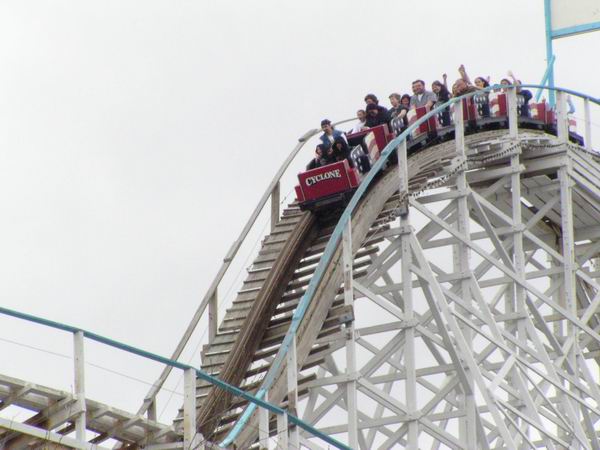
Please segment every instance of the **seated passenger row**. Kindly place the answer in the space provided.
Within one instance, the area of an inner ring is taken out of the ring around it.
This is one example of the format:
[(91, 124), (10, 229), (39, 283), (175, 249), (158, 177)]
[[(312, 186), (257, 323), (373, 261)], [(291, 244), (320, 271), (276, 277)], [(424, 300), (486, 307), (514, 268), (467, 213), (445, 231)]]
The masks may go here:
[[(371, 93), (364, 97), (365, 108), (358, 110), (356, 114), (358, 121), (347, 134), (352, 135), (386, 124), (393, 136), (397, 136), (411, 123), (426, 112), (447, 102), (452, 98), (475, 92), (471, 105), (477, 112), (464, 114), (468, 117), (473, 114), (484, 119), (491, 116), (490, 103), (495, 104), (495, 94), (482, 90), (490, 86), (490, 77), (477, 76), (472, 83), (463, 64), (458, 69), (460, 76), (452, 86), (452, 92), (448, 89), (447, 74), (443, 74), (441, 82), (437, 80), (432, 83), (430, 91), (426, 90), (426, 82), (420, 79), (413, 81), (412, 88), (413, 95), (393, 93), (389, 95), (390, 109), (380, 105), (377, 96)], [(309, 170), (346, 159), (351, 167), (355, 167), (345, 132), (334, 129), (329, 119), (325, 119), (320, 123), (323, 133), (320, 137), (321, 143), (316, 147), (314, 159), (306, 166)], [(533, 96), (531, 91), (518, 87), (522, 84), (511, 71), (508, 71), (508, 78), (501, 78), (500, 85), (516, 85), (519, 114), (523, 117), (530, 117), (529, 103)], [(437, 126), (448, 127), (452, 122), (450, 109), (446, 108), (437, 116)], [(575, 111), (569, 98), (569, 115)], [(502, 88), (493, 92), (506, 92)]]

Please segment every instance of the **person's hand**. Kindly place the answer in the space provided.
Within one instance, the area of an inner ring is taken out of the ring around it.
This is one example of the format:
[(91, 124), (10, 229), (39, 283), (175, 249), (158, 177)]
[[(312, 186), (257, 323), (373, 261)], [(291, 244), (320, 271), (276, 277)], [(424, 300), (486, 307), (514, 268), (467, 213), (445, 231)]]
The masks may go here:
[(458, 69), (459, 72), (461, 73), (465, 72), (466, 69), (465, 68), (464, 64), (461, 64)]
[(515, 77), (512, 71), (510, 70), (508, 70), (507, 74), (509, 77), (514, 79)]
[(442, 76), (443, 79), (446, 80), (447, 80), (447, 75), (445, 72)]

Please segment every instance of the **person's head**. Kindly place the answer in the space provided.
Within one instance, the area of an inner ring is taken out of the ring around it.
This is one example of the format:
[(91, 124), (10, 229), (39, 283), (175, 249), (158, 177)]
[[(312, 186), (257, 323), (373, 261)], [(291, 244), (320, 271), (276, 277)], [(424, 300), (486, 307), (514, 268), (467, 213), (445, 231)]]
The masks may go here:
[(511, 82), (511, 81), (506, 78), (503, 78), (500, 83), (500, 84), (505, 86), (513, 84)]
[(344, 141), (340, 138), (338, 138), (334, 140), (333, 147), (337, 150), (343, 150), (344, 146)]
[(364, 100), (367, 105), (371, 104), (378, 105), (378, 98), (373, 94), (367, 94), (364, 99)]
[(389, 97), (390, 102), (393, 107), (398, 107), (400, 104), (401, 100), (401, 96), (397, 93), (391, 93)]
[(438, 94), (441, 92), (443, 85), (440, 81), (437, 80), (432, 83), (432, 91), (437, 94)]
[(418, 95), (424, 93), (425, 89), (425, 81), (419, 79), (412, 82), (412, 90), (415, 95)]
[(411, 98), (409, 94), (403, 94), (401, 98), (401, 104), (406, 107), (409, 107), (410, 105), (410, 98)]
[(362, 109), (361, 109), (357, 111), (356, 115), (359, 121), (364, 122), (366, 118), (366, 111)]
[(377, 117), (377, 116), (379, 113), (379, 109), (376, 104), (368, 104), (366, 108), (366, 112), (368, 116), (373, 117)]
[(321, 158), (323, 156), (324, 152), (324, 145), (322, 144), (318, 144), (315, 149), (315, 155), (317, 158)]
[(489, 86), (489, 83), (485, 78), (481, 77), (476, 77), (474, 81), (474, 83), (476, 87), (481, 89), (486, 88)]
[(323, 119), (321, 122), (321, 128), (326, 134), (330, 134), (333, 132), (333, 128), (331, 124), (331, 121), (327, 119)]
[(465, 80), (461, 78), (460, 78), (455, 81), (455, 82), (452, 88), (452, 92), (454, 96), (458, 96), (463, 95), (466, 91), (468, 87), (468, 86)]

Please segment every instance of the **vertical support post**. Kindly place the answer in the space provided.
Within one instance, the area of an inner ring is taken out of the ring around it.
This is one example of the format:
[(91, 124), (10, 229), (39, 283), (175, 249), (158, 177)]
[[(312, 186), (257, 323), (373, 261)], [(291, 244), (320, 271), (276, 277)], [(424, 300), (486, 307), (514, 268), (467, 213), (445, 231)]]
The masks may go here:
[[(522, 210), (521, 193), (520, 152), (513, 154), (510, 158), (510, 162), (512, 171), (511, 176), (511, 204), (512, 214), (513, 256), (512, 260), (515, 271), (521, 279), (525, 279), (525, 252), (523, 242), (524, 225), (522, 221)], [(524, 320), (526, 312), (526, 291), (519, 283), (513, 283), (513, 293), (515, 301), (513, 305), (514, 309), (517, 313), (516, 325), (511, 323), (511, 328), (514, 332), (517, 339), (526, 340), (527, 338), (526, 324)], [(509, 109), (509, 132), (511, 139), (511, 144), (514, 144), (518, 138), (518, 118), (517, 95), (516, 88), (510, 88), (508, 93)], [(527, 426), (526, 422), (522, 425)]]
[[(294, 336), (290, 347), (287, 354), (287, 373), (288, 395), (288, 406), (287, 410), (293, 415), (297, 416), (298, 392), (298, 381), (296, 347), (296, 337)], [(299, 430), (297, 426), (293, 426), (289, 431), (289, 443), (291, 448), (300, 448), (299, 435)]]
[(559, 142), (563, 143), (567, 143), (569, 139), (568, 123), (567, 110), (566, 93), (559, 91), (557, 95), (556, 113), (557, 121), (557, 135)]
[(147, 414), (147, 418), (152, 421), (157, 421), (157, 411), (156, 398), (155, 396), (152, 400), (152, 401), (148, 407)]
[(275, 186), (271, 194), (271, 233), (279, 221), (280, 213), (280, 182), (278, 181)]
[(202, 442), (202, 437), (198, 434), (196, 426), (197, 419), (196, 414), (196, 373), (194, 369), (186, 369), (184, 372), (184, 416), (183, 420), (184, 434), (184, 449), (191, 449), (197, 449), (196, 442)]
[[(346, 373), (347, 377), (346, 388), (346, 396), (348, 416), (348, 443), (350, 447), (354, 449), (358, 448), (358, 424), (357, 401), (356, 370), (356, 354), (355, 331), (354, 321), (353, 320), (345, 324), (346, 338)], [(353, 308), (354, 303), (353, 280), (353, 261), (351, 221), (348, 222), (342, 236), (343, 244), (342, 254), (343, 260), (344, 288), (344, 303), (346, 307)]]
[[(259, 423), (259, 450), (269, 450), (269, 439), (270, 429), (269, 416), (269, 412), (266, 408), (258, 407)], [(267, 402), (269, 401), (267, 392), (264, 397), (264, 401)]]
[(412, 253), (410, 241), (411, 226), (409, 216), (408, 198), (409, 194), (409, 183), (407, 167), (407, 144), (404, 140), (397, 149), (398, 156), (399, 190), (400, 196), (405, 198), (400, 209), (401, 243), (402, 296), (403, 300), (405, 320), (404, 336), (405, 340), (404, 349), (404, 363), (406, 372), (405, 393), (408, 419), (407, 450), (418, 450), (419, 424), (417, 418), (417, 383), (415, 349), (415, 319), (412, 292)]
[(217, 334), (218, 326), (218, 287), (216, 287), (211, 297), (210, 298), (208, 308), (209, 308), (208, 317), (209, 322), (208, 326), (209, 330), (209, 344), (212, 344)]
[(278, 439), (277, 444), (278, 448), (285, 449), (289, 449), (288, 428), (288, 420), (287, 411), (282, 414), (277, 414), (277, 433)]
[[(566, 309), (576, 316), (577, 310), (575, 272), (576, 268), (575, 257), (575, 249), (573, 215), (572, 204), (572, 183), (570, 177), (570, 162), (567, 160), (565, 165), (560, 168), (558, 172), (560, 187), (561, 221), (562, 238), (563, 272), (564, 279), (563, 288), (566, 305)], [(568, 357), (574, 369), (576, 366), (576, 352), (574, 346), (572, 346)], [(570, 321), (567, 324), (566, 336), (570, 336), (578, 332)]]
[[(470, 394), (462, 394), (460, 399), (464, 402), (465, 416), (459, 420), (459, 434), (466, 448), (472, 449), (476, 448), (476, 406), (474, 396)], [(457, 173), (456, 188), (459, 194), (456, 200), (457, 204), (457, 226), (459, 231), (466, 236), (470, 236), (470, 214), (468, 204), (469, 191), (466, 179), (465, 167)], [(454, 271), (461, 275), (460, 285), (461, 289), (460, 294), (465, 302), (470, 302), (471, 296), (469, 256), (469, 246), (459, 242), (454, 248)], [(455, 109), (455, 141), (456, 151), (462, 162), (467, 160), (464, 135), (464, 126), (463, 105), (461, 101)], [(468, 327), (460, 327), (467, 345), (472, 346), (472, 333)], [(461, 313), (468, 316), (469, 314), (467, 310), (460, 308)]]
[(75, 393), (77, 397), (77, 403), (79, 412), (75, 421), (76, 439), (81, 442), (86, 442), (86, 413), (85, 390), (85, 378), (84, 339), (84, 335), (83, 331), (78, 331), (73, 334), (74, 340), (74, 383)]
[(509, 127), (509, 134), (511, 139), (516, 139), (518, 135), (518, 110), (517, 93), (515, 87), (508, 88), (507, 98), (508, 96), (508, 105)]
[(589, 99), (585, 98), (584, 101), (585, 138), (585, 147), (588, 151), (592, 151), (592, 142), (591, 125), (591, 121), (590, 104)]
[(408, 188), (409, 184), (407, 166), (407, 146), (406, 139), (399, 144), (397, 149), (399, 184), (399, 193), (402, 200), (399, 207), (399, 212), (400, 216), (404, 216), (408, 214), (408, 197), (409, 193)]
[(415, 328), (417, 324), (415, 319), (413, 298), (412, 293), (412, 252), (410, 240), (411, 228), (409, 214), (401, 216), (401, 255), (402, 285), (402, 294), (406, 327), (404, 329), (404, 362), (406, 374), (405, 393), (408, 418), (407, 450), (418, 450), (419, 446), (419, 430), (417, 396), (416, 356), (415, 355)]

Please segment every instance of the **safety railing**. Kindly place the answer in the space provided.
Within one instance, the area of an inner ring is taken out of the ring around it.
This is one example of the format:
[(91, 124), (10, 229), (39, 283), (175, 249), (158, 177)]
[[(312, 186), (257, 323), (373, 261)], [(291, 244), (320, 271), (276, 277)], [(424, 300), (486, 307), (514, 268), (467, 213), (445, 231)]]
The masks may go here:
[[(342, 239), (346, 233), (350, 234), (349, 228), (353, 213), (375, 177), (384, 167), (394, 151), (398, 152), (400, 179), (399, 187), (408, 190), (407, 165), (401, 162), (406, 160), (406, 146), (409, 136), (422, 124), (451, 106), (455, 107), (456, 120), (454, 126), (461, 127), (459, 135), (463, 135), (462, 101), (481, 93), (503, 90), (508, 92), (511, 129), (516, 128), (517, 121), (517, 86), (494, 85), (484, 89), (454, 98), (430, 111), (409, 126), (386, 146), (378, 159), (360, 184), (341, 216), (333, 231), (315, 271), (293, 315), (289, 329), (256, 394), (257, 398), (264, 398), (268, 393), (284, 365), (284, 361), (295, 361), (296, 334), (303, 319)], [(557, 139), (561, 142), (569, 142), (569, 130), (566, 95), (571, 95), (582, 99), (584, 103), (585, 125), (585, 148), (591, 152), (591, 123), (590, 102), (600, 106), (600, 98), (595, 98), (570, 89), (556, 88), (528, 84), (518, 86), (518, 88), (549, 89), (553, 92), (557, 92)], [(223, 447), (231, 444), (240, 434), (256, 409), (255, 404), (249, 404), (236, 422), (231, 431), (220, 444)], [(292, 385), (287, 389), (295, 389)]]
[(196, 419), (196, 378), (204, 380), (219, 388), (226, 391), (274, 414), (283, 421), (301, 428), (312, 435), (340, 449), (350, 449), (348, 447), (281, 408), (220, 380), (195, 367), (112, 339), (80, 328), (6, 308), (0, 307), (0, 314), (73, 334), (74, 376), (73, 386), (77, 404), (73, 410), (76, 437), (74, 441), (70, 438), (47, 431), (44, 435), (44, 439), (52, 441), (55, 436), (59, 441), (70, 442), (77, 448), (83, 448), (86, 441), (85, 373), (84, 338), (168, 366), (171, 369), (175, 368), (184, 371), (184, 394), (183, 449), (203, 448), (204, 438), (197, 432)]

